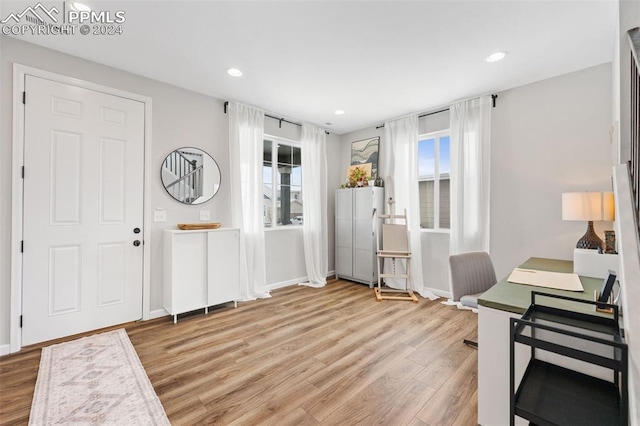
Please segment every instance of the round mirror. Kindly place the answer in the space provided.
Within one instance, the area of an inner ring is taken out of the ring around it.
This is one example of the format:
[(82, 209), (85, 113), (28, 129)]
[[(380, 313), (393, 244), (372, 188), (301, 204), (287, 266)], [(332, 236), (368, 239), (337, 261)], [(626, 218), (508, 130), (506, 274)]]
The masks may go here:
[(197, 148), (189, 147), (183, 147), (172, 152), (164, 159), (161, 169), (161, 180), (167, 192), (176, 200), (186, 204), (200, 204), (209, 201), (219, 190), (221, 177), (219, 167), (213, 158), (207, 153)]

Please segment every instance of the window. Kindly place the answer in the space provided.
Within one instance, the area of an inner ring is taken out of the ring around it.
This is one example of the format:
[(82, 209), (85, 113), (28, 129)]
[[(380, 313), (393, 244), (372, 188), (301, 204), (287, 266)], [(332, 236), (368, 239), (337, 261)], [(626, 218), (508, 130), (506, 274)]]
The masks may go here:
[(268, 136), (264, 141), (263, 168), (263, 222), (266, 227), (273, 227), (281, 225), (301, 225), (303, 221), (302, 199), (303, 201), (302, 190), (301, 151), (299, 144), (295, 142)]
[(420, 206), (420, 226), (425, 229), (440, 230), (450, 230), (450, 141), (449, 130), (420, 136), (418, 143), (418, 171)]

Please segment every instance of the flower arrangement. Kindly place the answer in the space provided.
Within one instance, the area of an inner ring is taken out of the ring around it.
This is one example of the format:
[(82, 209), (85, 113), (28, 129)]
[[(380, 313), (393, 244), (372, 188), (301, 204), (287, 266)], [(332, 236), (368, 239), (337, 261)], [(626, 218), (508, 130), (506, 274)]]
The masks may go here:
[(351, 169), (348, 177), (349, 181), (349, 187), (368, 186), (368, 179), (369, 177), (367, 172), (363, 167), (356, 166)]

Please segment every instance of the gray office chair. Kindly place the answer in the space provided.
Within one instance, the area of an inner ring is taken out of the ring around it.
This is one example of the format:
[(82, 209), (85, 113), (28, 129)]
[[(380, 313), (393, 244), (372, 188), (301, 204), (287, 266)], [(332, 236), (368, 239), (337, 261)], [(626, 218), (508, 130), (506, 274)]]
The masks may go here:
[[(495, 271), (490, 256), (485, 252), (469, 252), (456, 255), (451, 255), (449, 259), (451, 278), (451, 292), (453, 301), (458, 301), (464, 306), (472, 308), (478, 308), (477, 300), (480, 295), (497, 283)], [(477, 348), (477, 342), (465, 339), (464, 343)]]

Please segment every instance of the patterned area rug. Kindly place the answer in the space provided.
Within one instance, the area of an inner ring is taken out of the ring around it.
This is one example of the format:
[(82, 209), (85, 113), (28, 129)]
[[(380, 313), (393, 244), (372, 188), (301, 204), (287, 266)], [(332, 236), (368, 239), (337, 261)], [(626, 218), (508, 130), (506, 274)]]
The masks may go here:
[(165, 412), (124, 329), (117, 330), (43, 348), (30, 416), (29, 425), (76, 424), (86, 425), (99, 424), (136, 425), (170, 425)]

